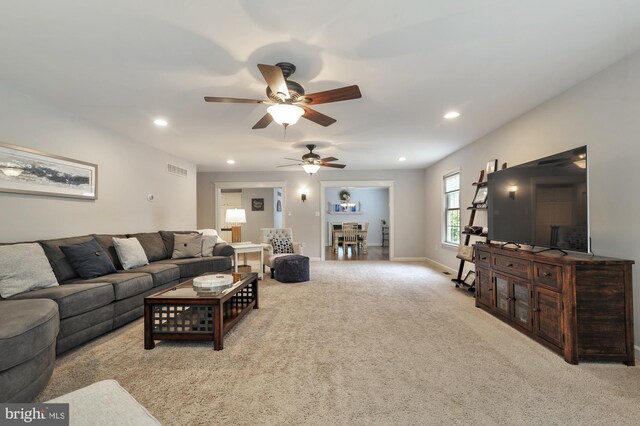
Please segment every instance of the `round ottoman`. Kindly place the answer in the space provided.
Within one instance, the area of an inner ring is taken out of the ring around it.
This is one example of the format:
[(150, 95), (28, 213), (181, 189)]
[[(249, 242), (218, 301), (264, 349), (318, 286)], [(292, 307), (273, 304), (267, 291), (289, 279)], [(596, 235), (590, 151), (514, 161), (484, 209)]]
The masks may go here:
[(46, 385), (52, 373), (54, 367), (56, 338), (59, 330), (59, 316), (57, 303), (48, 299), (32, 299), (30, 300), (6, 300), (0, 301), (0, 402), (31, 402)]
[(276, 280), (285, 283), (293, 283), (309, 281), (310, 277), (309, 270), (309, 259), (307, 256), (297, 255), (287, 255), (289, 256), (284, 256), (274, 259), (274, 276)]

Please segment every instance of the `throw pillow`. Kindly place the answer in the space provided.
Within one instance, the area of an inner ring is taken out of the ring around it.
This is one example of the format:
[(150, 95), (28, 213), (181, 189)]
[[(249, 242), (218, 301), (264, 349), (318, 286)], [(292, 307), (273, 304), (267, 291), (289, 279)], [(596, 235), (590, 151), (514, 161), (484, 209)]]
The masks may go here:
[(114, 236), (113, 240), (116, 251), (124, 270), (127, 270), (146, 265), (149, 263), (143, 248), (137, 238), (115, 238)]
[(216, 244), (218, 240), (218, 236), (206, 235), (202, 235), (202, 257), (209, 257), (213, 256), (213, 251)]
[(0, 296), (6, 298), (22, 292), (50, 287), (59, 285), (42, 247), (37, 243), (24, 243), (22, 244), (16, 244), (0, 246)]
[(226, 243), (226, 241), (222, 239), (215, 229), (202, 229), (196, 231), (198, 232), (204, 236), (213, 236), (217, 237), (217, 243)]
[(65, 255), (67, 259), (81, 278), (86, 279), (98, 277), (116, 272), (116, 268), (107, 254), (95, 239), (84, 243), (66, 246), (60, 246), (60, 248)]
[(283, 238), (275, 237), (272, 239), (272, 243), (274, 250), (274, 254), (294, 253), (293, 248), (292, 242), (290, 238)]
[(199, 257), (202, 255), (202, 237), (199, 233), (183, 234), (178, 234), (176, 233), (174, 237), (174, 248), (172, 256), (173, 259)]

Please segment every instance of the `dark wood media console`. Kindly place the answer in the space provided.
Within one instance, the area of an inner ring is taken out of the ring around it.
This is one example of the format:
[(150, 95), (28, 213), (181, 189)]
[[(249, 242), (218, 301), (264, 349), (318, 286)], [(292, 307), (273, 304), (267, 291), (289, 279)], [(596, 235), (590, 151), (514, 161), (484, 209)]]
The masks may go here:
[(632, 282), (632, 261), (588, 255), (573, 254), (565, 255), (554, 252), (535, 254), (530, 251), (505, 249), (495, 244), (475, 244), (476, 285), (476, 306), (488, 312), (532, 338), (564, 356), (566, 362), (577, 365), (580, 360), (598, 360), (621, 361), (630, 366), (635, 365), (634, 348)]

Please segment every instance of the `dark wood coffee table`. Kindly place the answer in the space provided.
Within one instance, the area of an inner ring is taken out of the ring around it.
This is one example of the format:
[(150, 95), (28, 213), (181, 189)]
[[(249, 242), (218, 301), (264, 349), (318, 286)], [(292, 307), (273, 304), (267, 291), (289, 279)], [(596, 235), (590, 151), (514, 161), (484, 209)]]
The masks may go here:
[(197, 292), (193, 287), (192, 279), (176, 286), (144, 298), (144, 347), (149, 350), (155, 348), (155, 340), (214, 341), (214, 350), (223, 350), (223, 335), (252, 309), (258, 309), (258, 273), (245, 273), (240, 275), (234, 284), (229, 288), (219, 293)]

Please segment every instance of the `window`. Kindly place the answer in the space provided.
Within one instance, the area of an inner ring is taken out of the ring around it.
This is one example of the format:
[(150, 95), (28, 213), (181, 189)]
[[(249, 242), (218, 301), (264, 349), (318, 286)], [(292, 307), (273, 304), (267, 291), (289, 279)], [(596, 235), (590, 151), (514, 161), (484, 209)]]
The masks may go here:
[(445, 242), (455, 244), (460, 244), (460, 175), (458, 171), (444, 176), (444, 185), (445, 211), (444, 218)]

